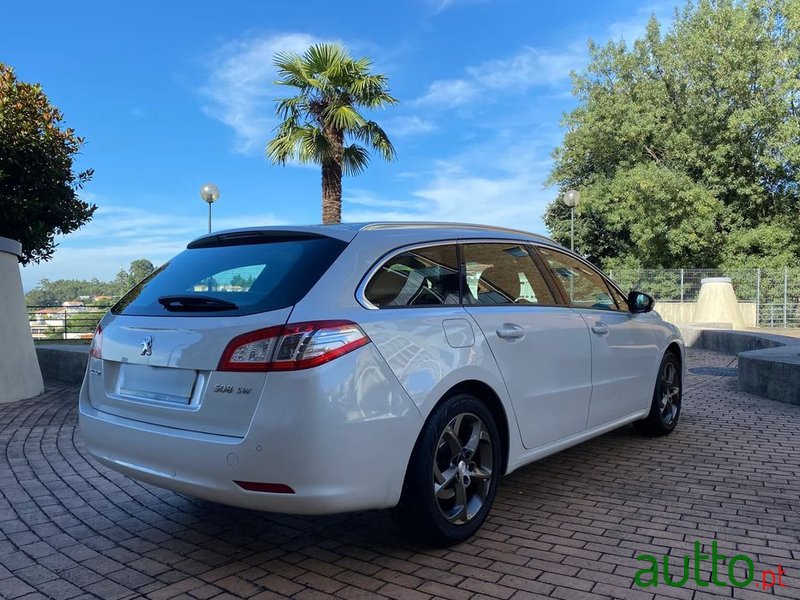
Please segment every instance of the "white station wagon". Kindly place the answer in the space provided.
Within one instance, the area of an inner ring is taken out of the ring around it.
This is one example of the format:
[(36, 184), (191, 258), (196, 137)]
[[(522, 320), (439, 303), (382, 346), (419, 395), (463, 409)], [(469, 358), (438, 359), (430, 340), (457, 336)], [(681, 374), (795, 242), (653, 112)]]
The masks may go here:
[(396, 513), (431, 543), (452, 544), (470, 537), (488, 516), (501, 474), (631, 422), (652, 436), (673, 431), (681, 411), (684, 347), (679, 331), (652, 311), (653, 298), (639, 292), (624, 293), (592, 265), (547, 238), (519, 231), (472, 225), (428, 223), (372, 223), (298, 227), (270, 227), (218, 232), (201, 237), (126, 294), (103, 319), (94, 338), (80, 398), (80, 428), (89, 450), (102, 464), (140, 480), (200, 498), (253, 509), (300, 514), (319, 514), (396, 507)]

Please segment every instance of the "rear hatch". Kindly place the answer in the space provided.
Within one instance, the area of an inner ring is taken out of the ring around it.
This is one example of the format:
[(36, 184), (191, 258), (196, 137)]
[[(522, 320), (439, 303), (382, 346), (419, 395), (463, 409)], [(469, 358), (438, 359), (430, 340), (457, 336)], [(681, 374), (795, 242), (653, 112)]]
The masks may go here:
[(264, 230), (253, 232), (236, 232), (201, 238), (126, 294), (104, 319), (95, 346), (87, 376), (88, 397), (94, 408), (117, 416), (185, 430), (241, 437), (246, 433), (267, 379), (267, 373), (217, 371), (220, 359), (229, 342), (238, 335), (287, 323), (292, 309), (340, 254), (348, 242), (308, 232)]

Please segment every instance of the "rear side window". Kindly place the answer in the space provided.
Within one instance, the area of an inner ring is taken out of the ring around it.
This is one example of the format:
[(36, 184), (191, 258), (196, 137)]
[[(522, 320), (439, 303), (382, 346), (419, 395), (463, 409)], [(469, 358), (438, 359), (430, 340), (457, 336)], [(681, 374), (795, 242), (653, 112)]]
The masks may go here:
[(364, 296), (369, 302), (378, 307), (393, 307), (455, 305), (459, 304), (459, 281), (457, 253), (455, 245), (443, 245), (411, 250), (394, 256), (385, 262), (371, 278), (365, 289)]
[(554, 298), (541, 273), (525, 247), (519, 244), (501, 243), (477, 243), (462, 245), (466, 279), (464, 303), (473, 305), (540, 304), (555, 304)]
[(258, 243), (196, 247), (184, 251), (140, 283), (124, 296), (112, 309), (113, 314), (152, 316), (206, 315), (213, 316), (234, 316), (275, 310), (296, 304), (311, 288), (345, 248), (346, 242), (330, 238), (301, 236), (294, 238), (284, 236), (271, 241), (267, 239)]

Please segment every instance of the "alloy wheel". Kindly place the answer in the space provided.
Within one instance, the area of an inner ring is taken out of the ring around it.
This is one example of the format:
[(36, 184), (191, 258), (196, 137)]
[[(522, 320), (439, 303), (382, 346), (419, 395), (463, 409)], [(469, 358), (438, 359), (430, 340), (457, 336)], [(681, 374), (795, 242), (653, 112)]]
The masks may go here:
[(676, 419), (680, 408), (681, 397), (680, 380), (677, 367), (673, 362), (666, 362), (663, 368), (661, 376), (661, 391), (660, 408), (664, 424), (668, 426)]
[(436, 447), (433, 464), (433, 487), (435, 500), (441, 513), (450, 523), (458, 525), (471, 521), (480, 511), (486, 501), (491, 486), (493, 474), (493, 451), (491, 437), (485, 423), (473, 413), (463, 413), (454, 417), (443, 430)]

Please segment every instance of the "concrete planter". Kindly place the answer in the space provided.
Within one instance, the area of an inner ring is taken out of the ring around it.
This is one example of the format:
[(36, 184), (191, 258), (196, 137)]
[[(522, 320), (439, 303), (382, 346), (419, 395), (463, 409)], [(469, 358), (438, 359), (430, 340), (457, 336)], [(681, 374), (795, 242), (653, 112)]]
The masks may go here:
[(739, 330), (744, 329), (745, 325), (733, 287), (731, 278), (725, 277), (718, 277), (714, 278), (705, 278), (701, 280), (701, 287), (693, 319), (695, 323), (729, 323), (733, 329)]
[(39, 395), (45, 390), (31, 334), (24, 298), (18, 260), (22, 250), (21, 243), (0, 236), (0, 403), (10, 402)]

